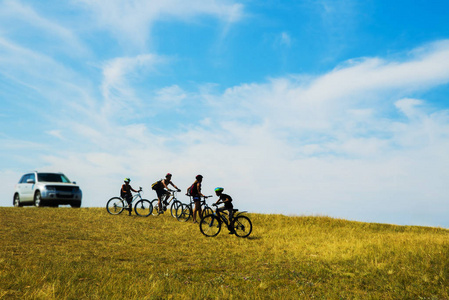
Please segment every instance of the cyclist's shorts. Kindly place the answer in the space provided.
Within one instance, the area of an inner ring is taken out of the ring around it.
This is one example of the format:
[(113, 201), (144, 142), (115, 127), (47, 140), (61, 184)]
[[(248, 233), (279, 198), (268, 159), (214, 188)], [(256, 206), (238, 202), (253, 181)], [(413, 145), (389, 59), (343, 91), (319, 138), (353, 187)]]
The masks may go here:
[(169, 192), (164, 189), (156, 189), (157, 196), (159, 199), (162, 195), (163, 196)]
[(194, 202), (201, 201), (201, 200), (200, 196), (194, 196), (193, 199)]

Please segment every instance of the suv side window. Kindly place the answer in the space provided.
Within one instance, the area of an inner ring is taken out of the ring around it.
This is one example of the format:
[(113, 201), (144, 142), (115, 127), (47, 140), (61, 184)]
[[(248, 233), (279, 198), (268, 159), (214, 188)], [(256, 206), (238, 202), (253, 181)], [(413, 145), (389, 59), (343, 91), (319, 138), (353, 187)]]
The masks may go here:
[(28, 175), (30, 176), (26, 179), (30, 179), (36, 182), (35, 174), (33, 173)]
[(20, 184), (25, 183), (26, 183), (26, 180), (28, 176), (28, 174), (24, 174), (26, 175), (23, 175), (19, 182)]
[(23, 175), (19, 183), (24, 184), (26, 184), (29, 179), (30, 179), (35, 181), (35, 174), (33, 173), (29, 174), (27, 174)]

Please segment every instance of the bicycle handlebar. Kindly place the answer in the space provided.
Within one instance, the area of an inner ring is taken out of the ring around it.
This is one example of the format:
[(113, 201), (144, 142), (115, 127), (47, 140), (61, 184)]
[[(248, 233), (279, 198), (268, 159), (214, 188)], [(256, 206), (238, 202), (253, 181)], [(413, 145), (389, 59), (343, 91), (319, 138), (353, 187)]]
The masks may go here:
[[(207, 196), (198, 196), (201, 198), (206, 198), (204, 199), (212, 197), (214, 196), (211, 195)], [(185, 195), (189, 197), (196, 197), (194, 196), (190, 195), (186, 193)]]

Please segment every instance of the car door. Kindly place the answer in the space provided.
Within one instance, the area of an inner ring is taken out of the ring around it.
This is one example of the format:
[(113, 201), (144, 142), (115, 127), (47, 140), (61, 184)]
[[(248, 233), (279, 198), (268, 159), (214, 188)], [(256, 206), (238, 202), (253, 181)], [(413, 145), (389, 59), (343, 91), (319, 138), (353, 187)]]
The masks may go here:
[(24, 177), (24, 182), (20, 184), (22, 186), (20, 187), (21, 193), (21, 201), (24, 202), (32, 202), (34, 197), (33, 193), (35, 184), (35, 174), (27, 174), (25, 178)]

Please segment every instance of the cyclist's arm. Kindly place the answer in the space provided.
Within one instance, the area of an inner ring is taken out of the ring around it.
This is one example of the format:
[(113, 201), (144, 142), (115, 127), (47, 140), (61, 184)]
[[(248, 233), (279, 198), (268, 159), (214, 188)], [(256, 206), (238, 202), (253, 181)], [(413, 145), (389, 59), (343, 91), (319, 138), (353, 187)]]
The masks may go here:
[(136, 190), (134, 190), (130, 185), (130, 190), (132, 190), (134, 192), (140, 192)]
[(199, 196), (204, 197), (206, 196), (203, 194), (202, 195), (200, 184), (198, 181), (197, 185), (197, 189)]
[[(171, 184), (175, 189), (179, 190), (179, 188), (171, 181), (168, 183)], [(167, 188), (168, 188), (168, 187), (167, 186)]]
[(229, 197), (227, 197), (221, 201), (223, 201), (223, 203), (225, 203), (231, 202), (231, 201)]

